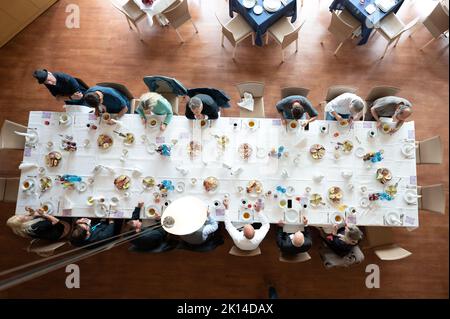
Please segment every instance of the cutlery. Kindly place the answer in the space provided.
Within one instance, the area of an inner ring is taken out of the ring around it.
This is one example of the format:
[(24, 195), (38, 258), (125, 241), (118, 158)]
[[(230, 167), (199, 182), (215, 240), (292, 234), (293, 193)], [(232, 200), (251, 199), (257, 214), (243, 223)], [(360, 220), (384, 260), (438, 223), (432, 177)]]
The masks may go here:
[(120, 136), (126, 138), (124, 137), (128, 137), (124, 134), (114, 130), (113, 132), (119, 135)]

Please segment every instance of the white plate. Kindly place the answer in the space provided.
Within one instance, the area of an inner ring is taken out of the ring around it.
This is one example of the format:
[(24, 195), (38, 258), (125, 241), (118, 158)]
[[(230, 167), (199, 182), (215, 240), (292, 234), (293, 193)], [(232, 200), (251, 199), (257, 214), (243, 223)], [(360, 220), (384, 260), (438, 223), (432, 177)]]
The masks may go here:
[(106, 216), (108, 212), (108, 210), (106, 204), (97, 204), (95, 208), (95, 214), (96, 216), (101, 218)]
[(280, 9), (281, 7), (281, 1), (279, 0), (264, 0), (263, 2), (263, 6), (266, 11), (270, 12), (274, 12)]
[(410, 205), (416, 205), (417, 203), (417, 195), (415, 191), (413, 190), (407, 190), (404, 194), (404, 200)]
[(370, 201), (368, 197), (362, 197), (360, 200), (360, 206), (364, 208), (365, 208), (369, 207), (370, 203)]
[(185, 188), (185, 183), (181, 181), (177, 183), (176, 187), (175, 187), (177, 192), (181, 193), (184, 192)]
[(79, 192), (83, 192), (87, 190), (87, 183), (82, 181), (77, 184), (77, 189)]
[(403, 155), (407, 158), (412, 158), (415, 152), (415, 145), (410, 143), (406, 143), (401, 146), (401, 151)]
[(261, 159), (266, 157), (267, 153), (268, 152), (264, 149), (266, 148), (261, 147), (257, 147), (257, 151), (256, 154), (257, 158), (260, 158)]
[(288, 197), (292, 197), (293, 196), (295, 192), (295, 188), (292, 186), (288, 186), (286, 189), (286, 194)]
[(256, 4), (256, 0), (243, 0), (243, 6), (248, 9), (249, 9), (253, 8)]
[[(342, 223), (345, 223), (345, 217), (342, 213), (338, 212), (334, 212), (336, 213), (332, 213), (332, 215), (330, 217), (330, 221), (334, 224), (338, 225)], [(340, 220), (337, 220), (338, 219)]]
[(50, 215), (51, 215), (55, 212), (53, 203), (48, 201), (46, 202), (44, 202), (41, 206), (41, 207), (46, 206), (48, 207), (48, 210), (45, 212)]
[(294, 209), (290, 209), (285, 212), (285, 221), (289, 223), (298, 223), (299, 221), (299, 212)]
[(366, 151), (364, 147), (360, 146), (356, 148), (355, 151), (355, 155), (360, 158), (361, 158), (365, 155)]
[(253, 12), (257, 15), (262, 14), (263, 12), (263, 8), (259, 5), (255, 5), (253, 8)]
[(399, 213), (394, 211), (392, 211), (385, 214), (385, 220), (387, 224), (393, 226), (397, 226), (401, 225), (401, 218)]
[(149, 144), (148, 144), (146, 148), (148, 153), (151, 154), (155, 154), (156, 152), (157, 144), (155, 143), (151, 143)]

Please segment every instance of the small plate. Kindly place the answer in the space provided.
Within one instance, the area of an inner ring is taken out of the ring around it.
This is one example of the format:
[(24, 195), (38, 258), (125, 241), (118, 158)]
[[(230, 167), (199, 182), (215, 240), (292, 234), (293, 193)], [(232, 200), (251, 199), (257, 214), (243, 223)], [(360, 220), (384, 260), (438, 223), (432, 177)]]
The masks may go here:
[(253, 8), (253, 12), (257, 15), (258, 15), (262, 14), (264, 10), (263, 11), (263, 7), (259, 5), (255, 5)]
[(286, 194), (288, 197), (292, 197), (293, 196), (295, 192), (295, 188), (292, 186), (288, 186), (286, 189)]
[(355, 155), (360, 158), (362, 158), (366, 153), (366, 151), (364, 147), (360, 146), (356, 148), (355, 151)]
[(252, 220), (253, 218), (253, 214), (250, 210), (244, 209), (246, 210), (242, 210), (240, 216), (241, 221), (243, 221), (247, 222)]
[(413, 190), (407, 190), (404, 194), (404, 200), (410, 205), (417, 205), (417, 195), (415, 191)]
[(180, 193), (184, 192), (185, 188), (185, 183), (181, 181), (177, 183), (176, 187), (176, 191)]
[(369, 207), (370, 203), (370, 201), (368, 197), (362, 197), (360, 200), (360, 206), (364, 208), (365, 208)]
[(256, 0), (243, 0), (243, 6), (248, 9), (249, 9), (253, 8), (256, 4)]
[(80, 182), (79, 182), (77, 186), (77, 190), (80, 192), (83, 192), (87, 190), (87, 183), (82, 181)]
[(151, 218), (155, 218), (156, 216), (156, 214), (160, 214), (160, 210), (157, 205), (152, 205), (148, 207), (147, 207), (145, 211), (147, 217)]
[(284, 213), (285, 221), (288, 223), (298, 223), (299, 221), (299, 212), (294, 209), (289, 209)]
[(342, 213), (338, 212), (334, 212), (330, 217), (330, 222), (332, 222), (334, 224), (338, 225), (345, 222), (345, 217)]
[(414, 145), (410, 143), (406, 143), (401, 146), (401, 151), (403, 155), (407, 158), (412, 158), (415, 152), (415, 145)]
[(393, 226), (398, 226), (402, 224), (400, 215), (398, 212), (392, 211), (387, 213), (386, 213), (384, 217), (385, 217), (386, 224)]
[(52, 215), (54, 212), (54, 206), (52, 202), (46, 201), (48, 202), (44, 202), (41, 207), (47, 214)]

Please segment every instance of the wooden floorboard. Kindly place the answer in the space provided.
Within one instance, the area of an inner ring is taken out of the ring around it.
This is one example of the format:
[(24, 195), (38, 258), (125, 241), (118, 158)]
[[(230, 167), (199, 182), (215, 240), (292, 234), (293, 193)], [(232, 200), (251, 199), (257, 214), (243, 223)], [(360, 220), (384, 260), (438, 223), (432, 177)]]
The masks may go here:
[[(0, 50), (0, 122), (6, 119), (26, 124), (29, 110), (61, 110), (61, 103), (52, 98), (31, 76), (34, 69), (43, 67), (72, 74), (83, 79), (91, 85), (104, 80), (125, 83), (136, 97), (147, 91), (142, 79), (146, 75), (162, 74), (177, 78), (188, 87), (216, 87), (225, 90), (233, 99), (233, 108), (223, 111), (222, 116), (238, 116), (236, 83), (249, 80), (261, 81), (266, 84), (265, 98), (266, 116), (276, 116), (274, 105), (280, 97), (280, 87), (297, 85), (312, 89), (309, 97), (316, 106), (323, 99), (329, 85), (344, 84), (357, 87), (360, 95), (364, 97), (372, 86), (384, 84), (401, 87), (400, 95), (410, 100), (414, 106), (413, 119), (416, 123), (416, 135), (419, 140), (440, 134), (444, 147), (444, 163), (440, 165), (422, 165), (418, 167), (418, 184), (444, 183), (448, 203), (448, 138), (449, 133), (448, 54), (448, 39), (438, 39), (423, 52), (418, 50), (432, 37), (422, 25), (410, 39), (406, 33), (396, 48), (390, 48), (384, 60), (379, 60), (386, 42), (382, 36), (376, 35), (364, 46), (355, 46), (355, 42), (346, 42), (336, 57), (332, 53), (339, 44), (327, 30), (330, 17), (328, 6), (331, 1), (306, 0), (300, 13), (308, 19), (300, 33), (300, 50), (294, 54), (295, 45), (286, 50), (286, 62), (280, 65), (280, 48), (272, 41), (266, 47), (252, 47), (250, 38), (239, 45), (235, 63), (231, 58), (232, 48), (225, 40), (225, 48), (220, 47), (220, 28), (214, 16), (216, 9), (223, 20), (227, 19), (227, 2), (220, 0), (189, 0), (190, 10), (200, 32), (196, 34), (188, 23), (179, 30), (187, 42), (181, 45), (173, 28), (155, 26), (149, 28), (143, 21), (144, 42), (140, 42), (135, 32), (129, 30), (125, 18), (105, 0), (77, 0), (81, 10), (81, 28), (73, 30), (64, 27), (66, 2), (61, 0)], [(363, 264), (347, 269), (324, 270), (317, 252), (319, 241), (315, 241), (311, 261), (303, 264), (283, 264), (278, 262), (274, 226), (261, 246), (262, 255), (254, 258), (238, 258), (227, 255), (232, 244), (228, 237), (223, 246), (207, 255), (178, 250), (159, 255), (129, 253), (126, 247), (120, 247), (79, 263), (81, 270), (81, 289), (66, 289), (64, 283), (66, 274), (61, 270), (0, 293), (2, 298), (87, 298), (106, 297), (129, 298), (266, 298), (267, 282), (273, 282), (282, 298), (448, 298), (448, 204), (445, 216), (421, 212), (419, 229), (412, 232), (401, 229), (395, 230), (395, 241), (414, 254), (403, 261), (380, 262), (371, 251), (365, 251), (366, 259)], [(27, 241), (14, 236), (5, 225), (6, 220), (14, 211), (14, 204), (1, 204), (0, 271), (37, 258), (24, 252)], [(400, 18), (406, 22), (431, 10), (436, 1), (406, 1), (399, 13)], [(17, 176), (21, 153), (0, 152), (0, 176)], [(365, 265), (375, 263), (381, 266), (381, 289), (365, 288)]]

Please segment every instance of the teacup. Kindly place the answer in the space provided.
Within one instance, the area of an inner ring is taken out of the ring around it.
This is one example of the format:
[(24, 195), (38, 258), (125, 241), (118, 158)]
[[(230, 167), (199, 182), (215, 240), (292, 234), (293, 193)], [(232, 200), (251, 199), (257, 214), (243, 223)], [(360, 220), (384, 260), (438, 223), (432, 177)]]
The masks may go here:
[(152, 207), (151, 206), (148, 210), (148, 215), (151, 216), (155, 216), (156, 214), (156, 209)]
[(382, 125), (383, 132), (387, 133), (389, 132), (391, 128), (389, 124), (386, 123)]
[(367, 186), (361, 186), (360, 189), (360, 191), (362, 194), (366, 194), (368, 190)]
[(286, 208), (287, 204), (287, 200), (285, 199), (281, 199), (279, 202), (279, 207), (282, 208)]
[(46, 171), (45, 167), (39, 167), (38, 169), (39, 175), (44, 175)]
[(249, 120), (248, 123), (248, 127), (252, 129), (253, 128), (256, 126), (256, 122), (253, 120)]
[(49, 206), (46, 204), (45, 204), (41, 207), (44, 212), (48, 212), (49, 210)]
[(290, 121), (289, 124), (289, 128), (293, 130), (297, 128), (298, 126), (298, 122), (294, 120), (292, 121)]
[(151, 127), (155, 127), (157, 124), (157, 120), (153, 118), (148, 121), (150, 122), (148, 122)]
[(22, 185), (22, 189), (25, 191), (31, 190), (33, 188), (34, 184), (32, 181), (26, 180), (25, 180)]
[(328, 131), (328, 127), (326, 125), (322, 125), (321, 127), (320, 125), (320, 132), (324, 134)]
[(108, 113), (103, 113), (102, 115), (102, 119), (105, 121), (109, 121), (111, 119), (111, 115)]
[(69, 120), (69, 116), (66, 114), (62, 114), (61, 116), (60, 114), (59, 121), (62, 124), (67, 124)]
[(243, 219), (247, 220), (250, 219), (251, 215), (250, 213), (246, 211), (246, 213), (245, 211), (242, 215)]
[(377, 134), (378, 133), (374, 130), (369, 130), (368, 133), (368, 137), (370, 138), (374, 138)]
[(47, 149), (51, 150), (54, 144), (52, 141), (48, 141), (46, 147), (47, 145)]
[(334, 221), (337, 223), (341, 223), (343, 220), (342, 216), (338, 215), (335, 215), (334, 217)]
[(206, 126), (207, 122), (205, 119), (201, 119), (203, 120), (200, 120), (200, 126), (202, 127)]

